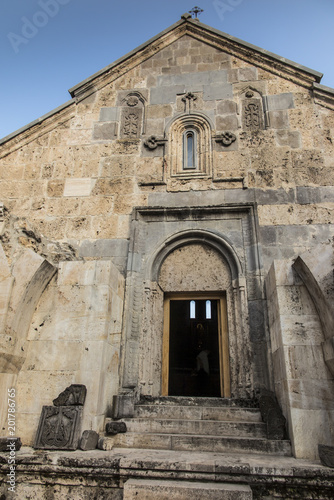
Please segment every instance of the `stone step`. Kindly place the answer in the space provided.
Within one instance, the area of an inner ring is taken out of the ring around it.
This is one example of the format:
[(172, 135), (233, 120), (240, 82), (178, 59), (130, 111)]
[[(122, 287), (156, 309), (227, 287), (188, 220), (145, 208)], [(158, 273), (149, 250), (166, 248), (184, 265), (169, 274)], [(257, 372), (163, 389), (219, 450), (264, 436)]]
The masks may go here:
[(252, 492), (250, 487), (245, 485), (224, 483), (206, 483), (183, 481), (167, 480), (130, 479), (124, 483), (124, 500), (217, 500), (252, 500)]
[(239, 437), (206, 436), (152, 433), (142, 433), (129, 432), (115, 436), (101, 438), (99, 442), (99, 448), (105, 450), (110, 450), (115, 447), (120, 448), (159, 449), (185, 451), (206, 451), (222, 453), (244, 453), (267, 454), (285, 456), (291, 456), (291, 446), (289, 441), (271, 440), (261, 438)]
[(208, 397), (196, 397), (174, 396), (160, 396), (156, 397), (150, 396), (141, 396), (139, 403), (141, 405), (152, 405), (185, 406), (199, 406), (208, 407), (212, 406), (217, 407), (226, 407), (249, 408), (258, 408), (258, 402), (254, 399), (236, 399), (230, 398)]
[(243, 422), (261, 422), (262, 420), (259, 409), (253, 408), (246, 408), (211, 406), (207, 407), (197, 406), (169, 405), (162, 404), (158, 405), (154, 404), (139, 404), (135, 406), (135, 417), (144, 418), (153, 418), (180, 419), (203, 420), (230, 421), (234, 422), (238, 421)]
[(266, 437), (266, 424), (257, 422), (222, 421), (206, 420), (172, 419), (132, 418), (134, 419), (122, 419), (126, 424), (128, 432), (149, 433), (190, 434), (200, 436), (218, 435), (221, 436), (254, 437)]

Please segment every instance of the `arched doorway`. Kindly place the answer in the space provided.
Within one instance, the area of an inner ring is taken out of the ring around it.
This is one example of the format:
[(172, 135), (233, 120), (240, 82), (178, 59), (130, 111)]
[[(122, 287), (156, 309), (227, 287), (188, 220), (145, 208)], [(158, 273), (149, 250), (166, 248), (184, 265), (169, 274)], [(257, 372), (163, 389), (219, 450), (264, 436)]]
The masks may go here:
[(209, 293), (178, 293), (166, 294), (164, 302), (164, 319), (162, 369), (162, 395), (181, 396), (222, 397), (230, 397), (230, 382), (226, 293)]
[[(122, 336), (120, 394), (132, 394), (136, 401), (141, 395), (155, 397), (178, 392), (182, 394), (178, 389), (169, 390), (169, 377), (165, 353), (166, 341), (168, 346), (170, 329), (166, 338), (166, 301), (180, 300), (186, 296), (186, 300), (212, 300), (217, 312), (216, 335), (218, 339), (212, 349), (219, 353), (219, 389), (221, 397), (242, 398), (252, 397), (253, 389), (254, 359), (250, 335), (249, 314), (249, 290), (254, 300), (254, 285), (258, 277), (253, 275), (256, 264), (256, 246), (251, 246), (247, 239), (247, 253), (242, 243), (244, 233), (250, 238), (253, 233), (244, 231), (251, 223), (248, 209), (227, 211), (223, 208), (154, 209), (138, 208), (134, 216), (126, 282), (125, 312)], [(225, 318), (226, 334), (222, 334), (222, 318)], [(227, 360), (221, 352), (225, 340)], [(261, 360), (261, 365), (255, 365), (263, 372), (266, 367)], [(198, 351), (193, 360), (196, 369)], [(217, 357), (212, 366), (217, 371)], [(185, 311), (190, 307), (189, 303), (183, 306)], [(170, 322), (170, 308), (167, 317)], [(194, 369), (189, 365), (184, 368)], [(203, 303), (198, 306), (203, 309)]]
[(162, 395), (222, 397), (230, 397), (230, 382), (227, 298), (231, 289), (231, 272), (226, 261), (217, 250), (202, 242), (187, 242), (182, 246), (175, 249), (162, 261), (158, 277), (159, 288), (164, 292), (164, 311), (162, 351), (162, 376), (161, 389)]

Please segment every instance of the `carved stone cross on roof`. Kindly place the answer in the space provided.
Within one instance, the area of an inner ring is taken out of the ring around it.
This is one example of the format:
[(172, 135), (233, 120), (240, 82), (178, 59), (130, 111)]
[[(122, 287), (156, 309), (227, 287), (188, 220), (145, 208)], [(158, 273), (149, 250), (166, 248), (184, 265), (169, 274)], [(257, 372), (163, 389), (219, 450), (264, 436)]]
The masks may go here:
[(203, 9), (202, 9), (197, 6), (196, 6), (191, 10), (189, 12), (192, 16), (193, 18), (197, 18), (199, 14), (201, 14), (203, 11)]

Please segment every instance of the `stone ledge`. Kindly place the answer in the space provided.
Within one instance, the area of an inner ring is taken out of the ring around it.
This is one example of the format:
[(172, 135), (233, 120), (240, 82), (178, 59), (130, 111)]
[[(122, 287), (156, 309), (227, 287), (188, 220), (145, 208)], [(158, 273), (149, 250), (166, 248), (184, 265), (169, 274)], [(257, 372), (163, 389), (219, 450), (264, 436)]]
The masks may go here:
[[(36, 451), (31, 448), (23, 447), (16, 455), (17, 492), (23, 498), (27, 489), (30, 493), (45, 491), (52, 486), (61, 490), (71, 486), (72, 498), (77, 498), (74, 493), (79, 493), (82, 500), (92, 499), (92, 487), (96, 492), (99, 487), (109, 494), (108, 498), (122, 499), (121, 492), (124, 482), (129, 479), (138, 478), (166, 480), (172, 478), (178, 481), (209, 481), (221, 484), (242, 484), (250, 486), (257, 499), (271, 495), (280, 498), (310, 498), (310, 492), (316, 498), (332, 498), (334, 483), (334, 470), (314, 462), (285, 457), (255, 455), (251, 456), (246, 453), (226, 454), (205, 452), (199, 453), (164, 450), (115, 449), (109, 452), (99, 450), (66, 452), (52, 451)], [(6, 482), (8, 453), (1, 453), (0, 464), (3, 483), (0, 487), (0, 493), (4, 493), (7, 487)], [(299, 494), (293, 497), (293, 490)]]

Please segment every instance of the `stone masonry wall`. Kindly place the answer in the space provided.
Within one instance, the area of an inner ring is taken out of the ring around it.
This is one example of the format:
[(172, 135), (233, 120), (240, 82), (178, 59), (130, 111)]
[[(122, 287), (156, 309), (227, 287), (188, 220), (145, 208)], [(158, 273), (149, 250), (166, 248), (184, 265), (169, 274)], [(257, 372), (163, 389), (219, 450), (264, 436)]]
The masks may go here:
[[(208, 202), (213, 199), (218, 203), (254, 200), (259, 204), (259, 220), (264, 250), (264, 262), (268, 270), (279, 245), (284, 257), (289, 257), (291, 245), (298, 242), (305, 247), (326, 241), (333, 212), (333, 140), (334, 120), (332, 111), (315, 104), (310, 91), (294, 83), (246, 62), (189, 36), (184, 36), (79, 103), (73, 104), (47, 121), (44, 128), (19, 141), (13, 140), (3, 146), (0, 167), (0, 193), (6, 209), (21, 220), (28, 220), (33, 229), (51, 239), (70, 241), (84, 258), (111, 258), (124, 270), (127, 239), (129, 235), (129, 217), (133, 206), (144, 206), (159, 203), (169, 203), (167, 193), (200, 191)], [(229, 148), (213, 142), (212, 178), (179, 180), (169, 174), (168, 153), (163, 160), (163, 146), (151, 151), (143, 147), (143, 140), (151, 135), (161, 136), (172, 117), (184, 111), (182, 97), (187, 90), (195, 93), (194, 110), (205, 114), (218, 134), (228, 130), (236, 135), (236, 140)], [(134, 89), (142, 95), (146, 110), (141, 137), (121, 139), (120, 118), (125, 96)], [(246, 88), (254, 89), (263, 96), (265, 128), (247, 132), (243, 123), (241, 97)], [(142, 185), (151, 182), (166, 182), (161, 185)], [(213, 193), (206, 199), (203, 191)], [(183, 205), (190, 201), (185, 197)], [(240, 180), (228, 182), (231, 178)]]
[(58, 274), (50, 283), (43, 295), (32, 319), (25, 347), (26, 359), (18, 376), (17, 389), (17, 401), (18, 407), (17, 426), (26, 444), (33, 444), (37, 429), (42, 405), (52, 405), (52, 401), (67, 387), (73, 383), (84, 384), (87, 388), (87, 397), (84, 408), (82, 430), (91, 429), (98, 431), (103, 431), (105, 415), (110, 407), (112, 396), (117, 390), (121, 323), (123, 311), (124, 279), (110, 261), (98, 261), (94, 262), (74, 261), (61, 263)]
[[(1, 265), (0, 318), (5, 329), (11, 314), (16, 315), (15, 307), (11, 309), (8, 300), (13, 284), (24, 282), (26, 270), (22, 263), (35, 262), (37, 267), (48, 268), (50, 276), (58, 269), (58, 276), (48, 286), (30, 323), (33, 310), (29, 311), (27, 352), (14, 358), (19, 390), (28, 394), (22, 401), (20, 423), (30, 443), (42, 404), (48, 404), (70, 381), (88, 385), (88, 395), (84, 424), (87, 428), (100, 428), (112, 394), (117, 393), (117, 372), (126, 268), (129, 248), (131, 217), (134, 207), (183, 207), (228, 206), (251, 202), (256, 208), (256, 240), (261, 267), (259, 279), (261, 285), (274, 260), (293, 259), (310, 249), (314, 255), (328, 254), (333, 242), (334, 176), (334, 116), (330, 103), (313, 98), (311, 77), (291, 68), (286, 72), (259, 60), (250, 50), (242, 53), (198, 28), (197, 33), (180, 37), (176, 30), (156, 41), (147, 52), (130, 57), (118, 67), (96, 78), (90, 89), (80, 91), (72, 102), (40, 122), (2, 143), (0, 153), (0, 203), (4, 203), (0, 216)], [(171, 165), (175, 158), (175, 122), (196, 115), (202, 135), (201, 170), (197, 175), (181, 173)], [(328, 300), (333, 300), (334, 288), (329, 277), (323, 282)], [(13, 383), (12, 371), (2, 366), (4, 384)], [(143, 143), (158, 140), (157, 148), (150, 149)], [(265, 292), (263, 287), (255, 293), (264, 301)]]
[(272, 345), (272, 350), (275, 390), (284, 414), (288, 421), (289, 435), (292, 441), (295, 457), (314, 460), (318, 458), (318, 444), (325, 444), (332, 443), (334, 439), (332, 422), (334, 417), (334, 383), (333, 376), (327, 367), (323, 356), (322, 345), (325, 339), (318, 314), (305, 286), (291, 268), (292, 261), (275, 261), (272, 265), (266, 280), (269, 315), (269, 322)]

